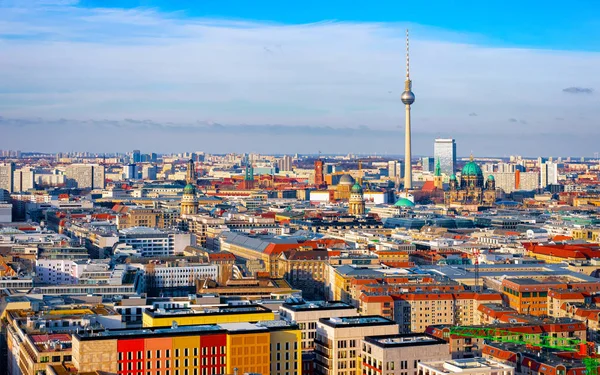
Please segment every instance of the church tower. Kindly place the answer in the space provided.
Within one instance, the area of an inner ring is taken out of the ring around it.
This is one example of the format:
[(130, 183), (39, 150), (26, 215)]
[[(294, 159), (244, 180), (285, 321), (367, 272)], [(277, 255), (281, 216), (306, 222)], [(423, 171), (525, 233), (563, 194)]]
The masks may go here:
[(437, 161), (434, 174), (434, 187), (440, 190), (443, 190), (443, 180), (441, 172), (441, 167), (439, 158), (438, 157)]
[(349, 214), (357, 216), (364, 215), (365, 213), (365, 204), (363, 194), (363, 189), (357, 182), (351, 189), (350, 193), (349, 202)]
[(194, 162), (190, 159), (187, 164), (187, 168), (186, 179), (187, 185), (184, 187), (181, 202), (181, 215), (194, 215), (198, 213), (198, 201), (196, 195), (196, 189), (194, 185), (196, 182), (196, 176)]

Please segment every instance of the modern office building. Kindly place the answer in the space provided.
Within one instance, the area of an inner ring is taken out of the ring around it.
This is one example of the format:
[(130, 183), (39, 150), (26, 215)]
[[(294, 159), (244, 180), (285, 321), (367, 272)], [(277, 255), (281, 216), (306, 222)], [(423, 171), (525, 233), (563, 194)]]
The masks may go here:
[(132, 155), (132, 161), (133, 163), (137, 163), (141, 162), (141, 151), (139, 150), (133, 150)]
[(138, 168), (136, 164), (129, 164), (123, 166), (123, 179), (128, 180), (133, 180), (138, 179)]
[(73, 180), (76, 184), (78, 188), (91, 188), (93, 189), (97, 188), (101, 189), (105, 188), (105, 169), (103, 165), (93, 164), (71, 164), (66, 169), (65, 173), (68, 179)]
[(422, 157), (421, 161), (422, 169), (425, 172), (434, 172), (435, 164), (435, 159), (431, 157)]
[(120, 230), (119, 235), (119, 241), (131, 246), (140, 252), (142, 256), (150, 257), (153, 256), (171, 256), (183, 254), (184, 248), (192, 244), (192, 234), (174, 231), (163, 231), (155, 228), (137, 227), (132, 227)]
[(539, 187), (543, 189), (550, 185), (554, 185), (558, 184), (558, 167), (559, 167), (557, 163), (550, 162), (546, 162), (540, 165), (540, 183)]
[(147, 180), (155, 180), (157, 179), (157, 175), (158, 169), (156, 165), (149, 164), (145, 164), (142, 168), (142, 179)]
[(435, 140), (434, 147), (434, 159), (437, 161), (439, 158), (442, 173), (448, 176), (450, 176), (454, 174), (456, 170), (456, 144), (454, 139), (445, 139), (439, 138)]

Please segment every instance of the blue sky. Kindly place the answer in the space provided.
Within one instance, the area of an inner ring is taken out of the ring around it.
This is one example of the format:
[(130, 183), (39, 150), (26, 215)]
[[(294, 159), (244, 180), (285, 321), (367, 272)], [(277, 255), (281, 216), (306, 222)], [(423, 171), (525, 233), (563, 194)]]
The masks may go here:
[(121, 151), (135, 148), (161, 152), (195, 150), (214, 152), (338, 152), (403, 154), (403, 111), (399, 100), (404, 73), (404, 28), (411, 28), (411, 74), (417, 99), (413, 108), (414, 153), (431, 154), (434, 137), (455, 136), (460, 154), (501, 155), (591, 155), (597, 151), (600, 77), (600, 2), (592, 1), (555, 2), (551, 1), (415, 1), (408, 6), (396, 1), (179, 1), (0, 0), (0, 132), (0, 148), (47, 151), (64, 150)]

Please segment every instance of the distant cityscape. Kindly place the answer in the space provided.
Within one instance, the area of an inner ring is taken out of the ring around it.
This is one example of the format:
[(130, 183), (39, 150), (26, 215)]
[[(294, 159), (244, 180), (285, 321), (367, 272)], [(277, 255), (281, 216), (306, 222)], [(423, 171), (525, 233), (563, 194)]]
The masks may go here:
[[(405, 89), (396, 100), (405, 110), (402, 155), (332, 154), (330, 149), (311, 154), (210, 153), (199, 150), (165, 154), (149, 148), (119, 153), (0, 151), (0, 374), (17, 375), (568, 375), (598, 375), (600, 357), (600, 156), (477, 156), (453, 138), (431, 138), (428, 155), (413, 155), (411, 110), (416, 98), (410, 73), (409, 35), (407, 30)], [(594, 90), (570, 88), (588, 96)]]

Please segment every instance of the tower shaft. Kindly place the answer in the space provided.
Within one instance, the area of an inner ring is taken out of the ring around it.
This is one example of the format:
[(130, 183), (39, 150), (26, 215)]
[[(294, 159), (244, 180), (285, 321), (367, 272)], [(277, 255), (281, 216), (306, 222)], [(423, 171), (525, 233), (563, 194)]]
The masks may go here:
[(405, 107), (405, 165), (404, 182), (404, 186), (405, 190), (412, 189), (412, 163), (411, 140), (411, 107), (408, 103)]

